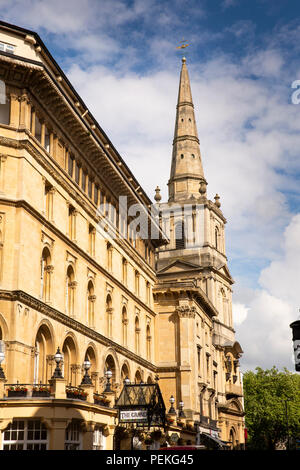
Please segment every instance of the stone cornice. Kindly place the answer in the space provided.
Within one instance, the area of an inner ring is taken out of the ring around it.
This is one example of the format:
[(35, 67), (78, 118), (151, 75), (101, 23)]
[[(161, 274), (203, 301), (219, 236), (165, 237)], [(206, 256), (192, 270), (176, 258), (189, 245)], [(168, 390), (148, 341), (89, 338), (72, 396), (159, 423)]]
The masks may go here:
[(184, 282), (176, 281), (164, 281), (166, 282), (161, 281), (157, 283), (153, 289), (154, 296), (168, 292), (180, 293), (183, 292), (187, 293), (189, 298), (195, 300), (200, 306), (205, 308), (205, 312), (212, 318), (218, 315), (218, 312), (202, 289), (196, 285), (193, 281), (182, 281)]
[(103, 335), (93, 330), (76, 320), (59, 311), (39, 300), (21, 290), (14, 291), (0, 290), (0, 299), (3, 300), (15, 302), (20, 302), (32, 309), (37, 311), (79, 333), (94, 340), (95, 341), (107, 347), (113, 348), (118, 353), (139, 364), (152, 372), (156, 372), (157, 368), (154, 364), (144, 359)]
[[(80, 108), (87, 110), (87, 106), (82, 101), (60, 69), (60, 73), (64, 76), (66, 88), (62, 86), (53, 74), (53, 70), (49, 68), (43, 63), (17, 56), (7, 57), (7, 54), (0, 52), (0, 60), (6, 63), (11, 68), (19, 69), (24, 68), (28, 69), (25, 81), (21, 82), (22, 73), (17, 79), (7, 71), (7, 77), (9, 77), (9, 83), (17, 82), (18, 86), (34, 88), (36, 85), (36, 90), (45, 92), (45, 84), (54, 95), (50, 101), (51, 106), (59, 105), (61, 112), (62, 106), (68, 115), (68, 122), (70, 123), (72, 118), (72, 123), (76, 128), (76, 132), (72, 132), (72, 139), (76, 141), (75, 147), (85, 147), (82, 153), (86, 153), (86, 147), (90, 145), (94, 152), (100, 150), (119, 177), (123, 178), (133, 197), (147, 206), (152, 202), (143, 190), (138, 184), (134, 176), (95, 119), (88, 113), (89, 119), (84, 118), (79, 108), (71, 98), (70, 93), (65, 93), (68, 87), (72, 94), (76, 94)], [(48, 60), (54, 62), (53, 57), (49, 55)], [(136, 186), (139, 186), (139, 195), (136, 191)], [(67, 128), (71, 126), (63, 124), (63, 128)], [(100, 131), (101, 138), (97, 135)], [(114, 155), (110, 156), (111, 151)], [(107, 147), (104, 146), (107, 141)], [(56, 114), (64, 114), (60, 112)], [(108, 153), (107, 149), (111, 149)]]

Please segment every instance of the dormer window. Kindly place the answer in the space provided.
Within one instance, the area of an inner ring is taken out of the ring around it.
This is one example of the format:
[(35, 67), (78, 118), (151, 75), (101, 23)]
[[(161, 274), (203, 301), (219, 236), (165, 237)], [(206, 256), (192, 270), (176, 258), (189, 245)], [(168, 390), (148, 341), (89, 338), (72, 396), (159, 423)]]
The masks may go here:
[(2, 51), (13, 54), (15, 50), (15, 46), (6, 43), (0, 42), (0, 51)]

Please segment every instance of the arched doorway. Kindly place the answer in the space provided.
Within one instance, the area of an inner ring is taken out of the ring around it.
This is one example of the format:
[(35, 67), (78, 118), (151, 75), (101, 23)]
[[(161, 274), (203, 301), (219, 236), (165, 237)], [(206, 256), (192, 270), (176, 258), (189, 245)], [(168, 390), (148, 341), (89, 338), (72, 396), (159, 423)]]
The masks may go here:
[(235, 432), (234, 428), (231, 428), (229, 436), (230, 447), (232, 451), (233, 450), (235, 446)]

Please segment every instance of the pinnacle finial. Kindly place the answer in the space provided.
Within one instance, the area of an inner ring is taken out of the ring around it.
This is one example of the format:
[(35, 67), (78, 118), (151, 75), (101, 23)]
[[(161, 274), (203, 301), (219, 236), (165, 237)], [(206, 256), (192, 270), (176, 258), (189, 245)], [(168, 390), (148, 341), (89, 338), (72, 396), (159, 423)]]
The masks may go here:
[(186, 63), (186, 57), (182, 57), (182, 62), (183, 64)]
[(156, 193), (154, 197), (155, 201), (158, 202), (162, 199), (161, 198), (160, 189), (158, 185), (155, 190)]
[(221, 205), (220, 201), (220, 197), (217, 193), (215, 197), (214, 196), (215, 202), (215, 204), (219, 209)]

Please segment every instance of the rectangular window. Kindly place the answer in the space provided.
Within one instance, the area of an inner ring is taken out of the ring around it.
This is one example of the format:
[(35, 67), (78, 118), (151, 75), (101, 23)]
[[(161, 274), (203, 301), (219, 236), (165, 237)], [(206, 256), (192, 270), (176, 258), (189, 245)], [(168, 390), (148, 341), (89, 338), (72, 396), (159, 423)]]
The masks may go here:
[(93, 433), (93, 450), (105, 450), (105, 437), (104, 437), (102, 428), (96, 427)]
[(15, 50), (15, 46), (6, 43), (0, 42), (0, 51), (2, 51), (13, 54)]
[(81, 448), (81, 436), (80, 425), (76, 423), (70, 423), (67, 428), (66, 430), (65, 437), (65, 450), (80, 450)]
[(80, 172), (80, 167), (77, 161), (75, 161), (75, 181), (79, 186)]
[(2, 124), (9, 125), (10, 121), (10, 99), (6, 97), (5, 92), (2, 97), (1, 90), (0, 88), (0, 98), (1, 96), (0, 103), (0, 123)]
[(47, 127), (45, 127), (45, 140), (44, 147), (48, 153), (50, 150), (50, 136), (49, 131)]
[(82, 176), (81, 187), (84, 192), (86, 191), (86, 180), (87, 176), (86, 172), (82, 171)]
[(39, 420), (13, 420), (13, 422), (4, 430), (3, 435), (3, 450), (47, 450), (48, 444), (47, 433), (47, 429), (43, 423)]
[(93, 183), (91, 179), (89, 177), (88, 179), (88, 194), (89, 198), (92, 198), (92, 187)]
[(35, 113), (35, 137), (40, 143), (41, 141), (41, 123), (39, 119)]
[(69, 153), (68, 160), (68, 174), (72, 177), (73, 177), (74, 165), (74, 157), (73, 155)]
[(98, 186), (95, 185), (94, 188), (94, 201), (95, 205), (98, 205), (99, 190)]

